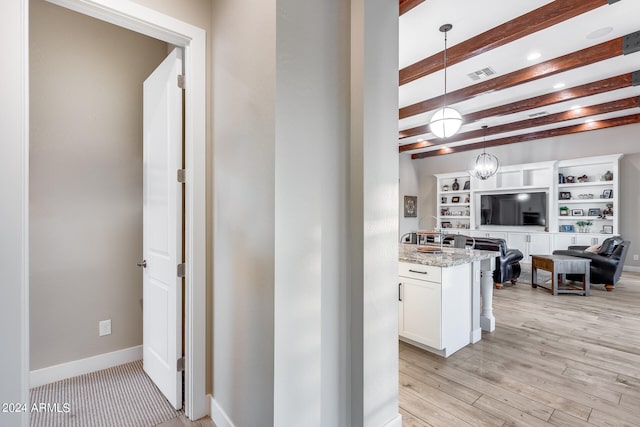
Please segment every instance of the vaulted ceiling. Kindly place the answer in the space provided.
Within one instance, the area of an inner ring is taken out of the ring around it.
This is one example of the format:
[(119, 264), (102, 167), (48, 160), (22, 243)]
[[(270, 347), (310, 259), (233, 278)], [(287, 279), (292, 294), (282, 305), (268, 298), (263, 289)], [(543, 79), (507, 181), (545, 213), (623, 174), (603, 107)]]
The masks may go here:
[[(399, 151), (412, 153), (412, 158), (429, 157), (476, 149), (631, 124), (640, 122), (640, 0), (483, 0), (400, 0), (400, 26)], [(443, 105), (444, 79), (443, 61), (444, 35), (438, 29), (446, 23), (454, 25), (447, 37), (447, 105), (456, 109), (463, 115), (463, 126), (457, 134), (446, 139), (437, 138), (429, 131), (428, 122), (435, 111)]]

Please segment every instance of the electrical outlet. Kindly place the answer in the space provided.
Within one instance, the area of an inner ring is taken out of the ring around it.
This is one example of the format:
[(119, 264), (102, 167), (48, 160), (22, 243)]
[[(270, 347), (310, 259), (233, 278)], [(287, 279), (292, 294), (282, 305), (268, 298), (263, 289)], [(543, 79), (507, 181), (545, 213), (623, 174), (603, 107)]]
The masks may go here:
[(638, 254), (634, 254), (633, 256), (633, 260), (636, 261), (640, 260), (640, 256)]
[(111, 319), (107, 319), (99, 322), (99, 336), (103, 336), (112, 334), (111, 333)]

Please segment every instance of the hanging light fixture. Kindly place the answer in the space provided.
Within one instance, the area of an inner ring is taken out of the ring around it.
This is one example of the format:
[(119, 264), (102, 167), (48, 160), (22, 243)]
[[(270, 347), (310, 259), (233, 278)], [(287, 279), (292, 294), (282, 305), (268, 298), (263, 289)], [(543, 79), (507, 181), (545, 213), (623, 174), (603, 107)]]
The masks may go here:
[(484, 129), (483, 146), (483, 153), (478, 156), (475, 163), (474, 175), (481, 180), (485, 180), (496, 174), (499, 168), (500, 163), (497, 157), (493, 155), (486, 153), (486, 135), (488, 126), (483, 124), (482, 128)]
[(447, 32), (452, 29), (452, 24), (444, 24), (438, 29), (444, 33), (445, 46), (444, 51), (444, 84), (443, 107), (434, 113), (430, 121), (430, 129), (433, 134), (440, 138), (447, 138), (457, 133), (461, 126), (462, 122), (462, 118), (459, 112), (452, 108), (446, 106), (447, 85)]

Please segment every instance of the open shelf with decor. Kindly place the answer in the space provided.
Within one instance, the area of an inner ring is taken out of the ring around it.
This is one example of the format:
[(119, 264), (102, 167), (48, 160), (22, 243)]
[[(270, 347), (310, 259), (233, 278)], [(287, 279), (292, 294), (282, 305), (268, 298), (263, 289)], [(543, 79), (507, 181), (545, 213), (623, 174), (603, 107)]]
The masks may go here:
[(471, 180), (469, 174), (458, 172), (457, 173), (439, 174), (435, 175), (437, 179), (437, 228), (446, 229), (469, 229), (471, 224)]

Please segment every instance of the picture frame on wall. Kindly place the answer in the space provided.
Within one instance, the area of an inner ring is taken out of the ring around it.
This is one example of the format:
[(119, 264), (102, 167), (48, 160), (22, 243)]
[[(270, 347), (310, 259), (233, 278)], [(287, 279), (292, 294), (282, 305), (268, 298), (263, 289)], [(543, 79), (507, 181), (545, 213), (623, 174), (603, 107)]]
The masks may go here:
[(442, 221), (441, 224), (441, 228), (452, 228), (452, 223), (449, 221)]
[(613, 197), (613, 190), (611, 189), (607, 189), (603, 191), (603, 198), (608, 199), (614, 198)]
[(574, 232), (574, 226), (570, 224), (568, 225), (560, 225), (560, 232)]
[(584, 213), (583, 209), (572, 209), (571, 211), (571, 215), (574, 216), (584, 216)]
[(448, 203), (448, 198), (446, 196), (442, 196), (444, 197), (441, 197), (441, 204), (444, 204)]
[(600, 216), (601, 214), (601, 209), (599, 208), (589, 208), (588, 212), (588, 216)]
[(468, 181), (465, 181), (463, 188), (463, 190), (470, 190), (470, 180), (466, 180)]
[(613, 234), (613, 225), (603, 225), (602, 233), (607, 234)]
[(451, 201), (453, 202), (451, 203), (459, 203), (460, 201), (460, 197), (456, 196), (454, 196)]
[(410, 218), (411, 217), (417, 217), (417, 196), (404, 196), (404, 217)]

